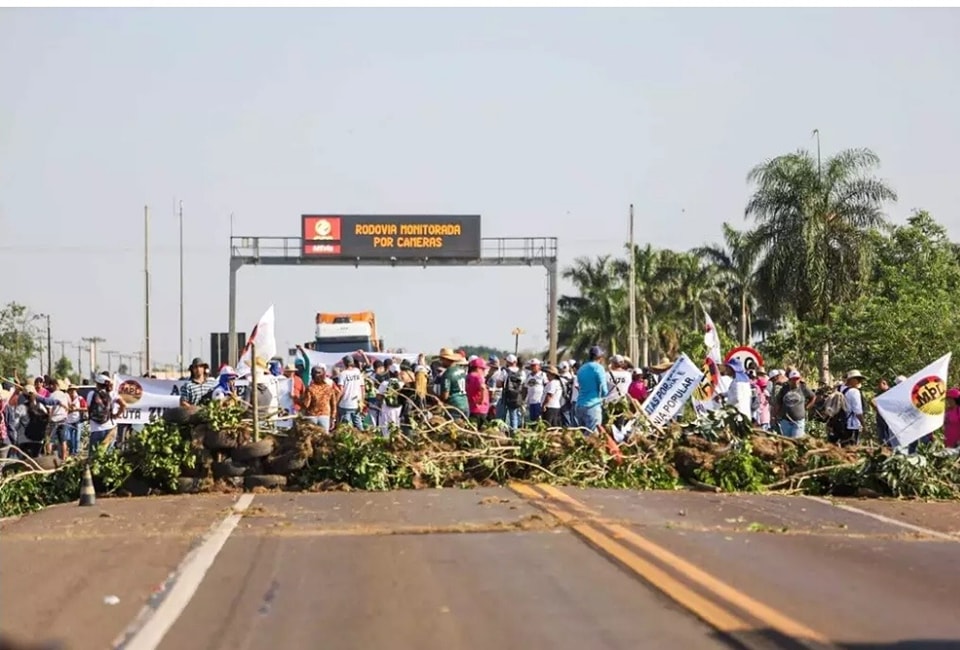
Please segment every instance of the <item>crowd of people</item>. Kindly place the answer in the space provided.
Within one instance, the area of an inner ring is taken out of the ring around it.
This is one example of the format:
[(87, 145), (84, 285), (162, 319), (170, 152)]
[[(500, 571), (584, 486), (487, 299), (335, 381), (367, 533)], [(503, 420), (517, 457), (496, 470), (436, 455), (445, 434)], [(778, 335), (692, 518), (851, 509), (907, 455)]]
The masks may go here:
[[(312, 365), (306, 352), (300, 347), (292, 362), (284, 365), (281, 359), (256, 359), (252, 371), (256, 376), (257, 396), (251, 399), (249, 385), (239, 386), (240, 373), (227, 364), (211, 375), (209, 364), (197, 357), (189, 366), (190, 376), (179, 388), (180, 406), (188, 408), (224, 401), (258, 405), (265, 422), (289, 415), (303, 417), (328, 432), (340, 422), (362, 429), (378, 430), (386, 437), (395, 429), (409, 433), (416, 421), (438, 404), (451, 419), (469, 420), (479, 427), (493, 420), (503, 421), (510, 432), (543, 421), (547, 427), (577, 427), (589, 435), (602, 428), (604, 409), (615, 401), (632, 400), (639, 407), (672, 364), (668, 358), (649, 368), (636, 367), (628, 357), (611, 355), (595, 345), (583, 363), (567, 359), (553, 366), (533, 357), (523, 362), (516, 354), (483, 358), (444, 348), (432, 359), (372, 359), (362, 352), (346, 355), (332, 369), (323, 364)], [(797, 368), (774, 369), (746, 368), (736, 357), (716, 367), (709, 398), (714, 406), (732, 406), (759, 428), (793, 438), (806, 436), (810, 419), (824, 423), (829, 440), (841, 446), (859, 444), (864, 437), (866, 414), (874, 404), (863, 388), (864, 374), (851, 369), (840, 384), (811, 389)], [(80, 453), (81, 429), (88, 425), (92, 446), (110, 446), (125, 432), (115, 422), (124, 414), (124, 402), (114, 396), (110, 375), (98, 374), (95, 388), (84, 395), (68, 382), (44, 375), (21, 387), (20, 382), (4, 382), (0, 397), (0, 455), (5, 456), (11, 443), (30, 455), (54, 454), (64, 458)], [(947, 392), (943, 442), (949, 447), (960, 447), (960, 389), (952, 388)], [(290, 378), (292, 413), (285, 412), (280, 403), (280, 377)], [(883, 417), (876, 416), (876, 435), (881, 444), (895, 445)], [(876, 395), (891, 388), (886, 379), (879, 380)], [(703, 411), (703, 392), (693, 401)], [(892, 385), (906, 380), (898, 375)]]

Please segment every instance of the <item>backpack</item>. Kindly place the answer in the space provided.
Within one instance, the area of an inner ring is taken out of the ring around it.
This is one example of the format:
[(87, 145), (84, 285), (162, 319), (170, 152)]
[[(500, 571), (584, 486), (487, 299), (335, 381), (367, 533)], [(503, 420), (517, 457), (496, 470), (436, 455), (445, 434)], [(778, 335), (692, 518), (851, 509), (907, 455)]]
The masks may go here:
[(522, 378), (518, 372), (508, 371), (507, 376), (504, 382), (503, 393), (503, 399), (504, 403), (507, 407), (512, 409), (519, 408), (522, 403)]
[(90, 402), (88, 406), (88, 415), (91, 422), (98, 424), (105, 424), (111, 420), (111, 400), (109, 394), (105, 389), (95, 389), (91, 396)]
[(384, 404), (389, 407), (393, 408), (401, 406), (400, 392), (402, 385), (398, 378), (390, 378), (387, 383), (387, 389), (384, 398)]
[(832, 432), (834, 435), (841, 436), (846, 434), (848, 416), (845, 397), (848, 387), (833, 393), (826, 399), (823, 411), (827, 418), (826, 423), (828, 431)]

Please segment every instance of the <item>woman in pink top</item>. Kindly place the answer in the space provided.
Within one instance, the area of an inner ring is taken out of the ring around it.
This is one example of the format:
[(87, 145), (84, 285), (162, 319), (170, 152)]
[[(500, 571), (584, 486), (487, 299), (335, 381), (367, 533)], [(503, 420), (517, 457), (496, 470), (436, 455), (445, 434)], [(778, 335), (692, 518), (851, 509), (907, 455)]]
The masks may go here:
[(471, 419), (479, 428), (485, 423), (490, 409), (489, 390), (486, 384), (486, 375), (487, 365), (483, 358), (477, 358), (470, 361), (466, 384), (466, 390)]
[(628, 388), (628, 393), (630, 397), (642, 403), (648, 398), (648, 389), (644, 380), (642, 368), (634, 368), (632, 375), (632, 381)]
[(947, 448), (952, 448), (960, 446), (960, 389), (956, 388), (951, 388), (946, 393), (946, 408), (943, 427), (944, 433), (944, 443)]

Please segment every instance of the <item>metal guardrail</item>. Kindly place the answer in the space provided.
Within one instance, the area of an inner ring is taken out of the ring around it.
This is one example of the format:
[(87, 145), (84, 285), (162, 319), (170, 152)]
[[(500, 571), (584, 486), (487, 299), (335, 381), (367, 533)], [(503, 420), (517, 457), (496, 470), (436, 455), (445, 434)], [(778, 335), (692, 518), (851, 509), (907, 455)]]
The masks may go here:
[[(557, 255), (557, 237), (525, 237), (509, 238), (481, 238), (481, 261), (490, 264), (502, 262), (522, 263), (556, 261)], [(252, 265), (266, 259), (278, 262), (287, 261), (291, 263), (302, 258), (302, 238), (296, 237), (255, 237), (231, 236), (231, 257)], [(342, 264), (351, 264), (352, 258), (327, 258), (322, 261), (327, 264), (338, 262)], [(303, 258), (307, 262), (313, 262), (315, 258)]]

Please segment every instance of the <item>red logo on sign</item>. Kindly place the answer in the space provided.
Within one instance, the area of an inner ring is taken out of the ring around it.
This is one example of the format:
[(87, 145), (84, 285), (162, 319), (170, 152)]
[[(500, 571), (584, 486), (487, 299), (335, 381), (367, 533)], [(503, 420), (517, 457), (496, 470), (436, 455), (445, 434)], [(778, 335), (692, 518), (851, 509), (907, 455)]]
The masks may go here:
[(303, 255), (337, 255), (341, 253), (341, 218), (337, 216), (303, 216)]

